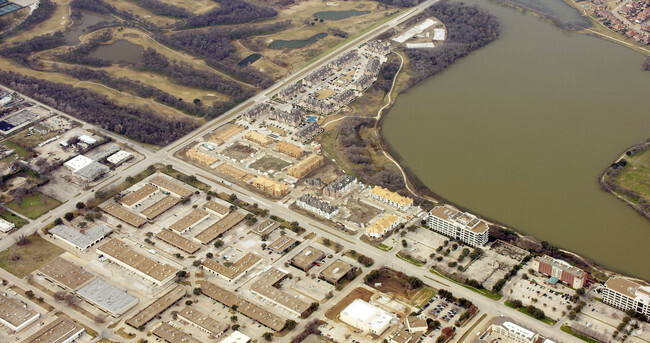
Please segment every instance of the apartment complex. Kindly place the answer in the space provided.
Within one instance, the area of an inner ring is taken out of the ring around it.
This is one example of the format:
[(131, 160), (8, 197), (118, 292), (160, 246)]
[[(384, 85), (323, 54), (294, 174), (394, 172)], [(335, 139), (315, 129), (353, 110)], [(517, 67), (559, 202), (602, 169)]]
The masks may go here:
[(320, 155), (312, 154), (289, 168), (287, 172), (290, 175), (297, 178), (300, 178), (306, 175), (311, 171), (316, 169), (324, 164), (324, 157)]
[(404, 211), (408, 210), (413, 204), (413, 199), (403, 196), (399, 195), (398, 193), (392, 192), (380, 186), (374, 186), (370, 192), (369, 196), (374, 199), (392, 206)]
[(399, 224), (399, 217), (392, 214), (385, 214), (381, 218), (371, 225), (366, 228), (366, 233), (369, 237), (376, 238), (380, 238), (393, 229)]
[(298, 198), (296, 202), (296, 205), (308, 211), (316, 214), (322, 217), (327, 219), (331, 219), (339, 213), (339, 209), (338, 206), (333, 205), (326, 201), (321, 200), (310, 194), (304, 194)]
[(437, 206), (430, 211), (428, 220), (429, 226), (432, 230), (462, 242), (470, 246), (475, 247), (483, 246), (488, 243), (489, 229), (487, 223), (471, 214), (442, 206)]
[(296, 145), (283, 141), (279, 141), (274, 148), (275, 151), (280, 152), (286, 155), (297, 159), (302, 157), (305, 153), (305, 151), (301, 148)]
[(284, 183), (276, 181), (262, 175), (261, 175), (256, 178), (252, 181), (253, 186), (267, 194), (272, 196), (279, 197), (286, 195), (289, 191), (289, 186)]
[(552, 257), (544, 255), (536, 257), (533, 261), (533, 269), (552, 278), (556, 278), (550, 283), (553, 283), (556, 279), (576, 289), (583, 287), (586, 279), (586, 273), (582, 270), (571, 265), (565, 261), (554, 259)]
[(353, 186), (357, 185), (357, 180), (355, 177), (348, 175), (343, 175), (338, 178), (334, 181), (327, 185), (327, 186), (324, 190), (324, 194), (331, 197), (338, 198), (349, 191)]
[(609, 279), (605, 284), (605, 288), (603, 290), (603, 302), (606, 304), (624, 311), (631, 310), (644, 315), (650, 317), (650, 286), (643, 285), (631, 280), (620, 277), (617, 276)]

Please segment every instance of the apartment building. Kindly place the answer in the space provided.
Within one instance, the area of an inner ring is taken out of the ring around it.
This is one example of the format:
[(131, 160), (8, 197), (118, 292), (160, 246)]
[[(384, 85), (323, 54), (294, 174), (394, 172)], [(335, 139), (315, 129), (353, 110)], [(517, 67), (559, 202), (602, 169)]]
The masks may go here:
[(255, 105), (245, 112), (242, 116), (243, 119), (250, 123), (256, 120), (271, 110), (271, 106), (267, 103), (263, 103), (261, 104)]
[(334, 181), (329, 184), (324, 190), (324, 195), (336, 198), (340, 198), (344, 194), (348, 192), (353, 186), (357, 185), (357, 180), (355, 177), (348, 175), (343, 175), (338, 178)]
[(586, 279), (586, 273), (582, 270), (571, 265), (565, 261), (554, 259), (552, 257), (544, 255), (536, 257), (533, 261), (533, 269), (543, 274), (556, 279), (576, 289), (583, 287)]
[(281, 101), (288, 101), (299, 95), (303, 88), (303, 87), (302, 83), (295, 83), (286, 87), (279, 92), (277, 96), (277, 99)]
[(399, 195), (398, 193), (392, 192), (380, 186), (375, 186), (370, 192), (369, 197), (392, 206), (404, 211), (408, 210), (413, 204), (413, 199), (403, 196)]
[(321, 82), (326, 78), (332, 73), (332, 69), (328, 66), (324, 66), (306, 77), (303, 80), (303, 84), (306, 86), (311, 87)]
[(631, 310), (644, 315), (650, 318), (650, 286), (643, 285), (637, 282), (617, 276), (608, 279), (603, 290), (603, 302), (606, 304), (624, 311)]
[(329, 202), (321, 200), (310, 194), (304, 194), (296, 200), (296, 205), (308, 211), (316, 214), (322, 217), (327, 219), (331, 219), (339, 213), (339, 209), (338, 206), (331, 205)]
[(473, 215), (468, 213), (441, 206), (438, 206), (430, 211), (428, 220), (429, 226), (432, 230), (462, 242), (470, 246), (475, 247), (483, 246), (488, 243), (489, 229), (487, 223)]
[(399, 217), (392, 214), (385, 214), (381, 218), (371, 225), (366, 228), (366, 234), (371, 237), (376, 238), (380, 238), (393, 229), (399, 224)]
[(294, 165), (288, 168), (287, 173), (291, 176), (298, 178), (304, 177), (306, 175), (310, 172), (318, 168), (323, 165), (325, 160), (323, 156), (315, 154), (311, 154), (305, 158)]

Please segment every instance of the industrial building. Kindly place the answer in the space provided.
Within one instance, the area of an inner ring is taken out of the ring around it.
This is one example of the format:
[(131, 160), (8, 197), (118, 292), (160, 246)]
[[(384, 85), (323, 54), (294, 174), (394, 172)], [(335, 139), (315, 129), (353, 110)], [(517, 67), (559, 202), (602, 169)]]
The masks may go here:
[(160, 297), (148, 306), (141, 310), (135, 315), (127, 320), (125, 323), (137, 329), (144, 326), (176, 303), (181, 299), (187, 295), (186, 291), (184, 287), (179, 285)]
[(150, 198), (157, 194), (159, 190), (155, 185), (147, 184), (142, 187), (136, 190), (121, 198), (119, 202), (124, 206), (130, 210), (134, 210), (141, 205), (142, 201)]
[(371, 333), (376, 335), (380, 335), (384, 332), (391, 326), (391, 322), (396, 318), (391, 314), (361, 299), (355, 299), (352, 303), (342, 310), (339, 317), (341, 321), (354, 327), (362, 331)]
[(288, 272), (278, 268), (270, 267), (257, 278), (255, 283), (252, 284), (250, 290), (257, 296), (276, 304), (285, 310), (298, 316), (305, 318), (310, 314), (310, 304), (302, 300), (292, 293), (282, 290), (281, 282), (290, 276)]
[(157, 324), (151, 332), (153, 335), (159, 338), (168, 343), (201, 343), (201, 341), (182, 331), (171, 324), (164, 322)]
[(460, 241), (472, 247), (478, 247), (487, 244), (489, 236), (489, 229), (488, 224), (484, 221), (471, 214), (446, 207), (441, 206), (437, 206), (430, 211), (428, 221), (430, 229), (452, 238)]
[(85, 330), (82, 326), (71, 319), (64, 316), (60, 316), (52, 322), (41, 329), (40, 330), (23, 341), (23, 343), (42, 343), (47, 342), (66, 343), (70, 343), (74, 342), (84, 334)]
[(164, 191), (172, 194), (178, 197), (183, 198), (191, 197), (194, 193), (193, 191), (185, 187), (177, 182), (172, 180), (166, 177), (159, 175), (150, 180), (150, 183), (160, 188)]
[(219, 263), (212, 259), (208, 258), (202, 261), (202, 264), (206, 270), (219, 276), (230, 282), (234, 282), (247, 273), (250, 269), (254, 267), (262, 261), (261, 257), (254, 253), (250, 252), (245, 255), (233, 263), (230, 267), (227, 267), (223, 264)]
[(100, 278), (97, 278), (92, 281), (81, 288), (77, 291), (77, 295), (86, 301), (92, 304), (96, 307), (114, 317), (120, 316), (138, 304), (138, 299), (135, 297), (130, 295), (125, 291), (118, 288)]
[(49, 230), (49, 232), (53, 237), (62, 241), (83, 252), (85, 252), (91, 247), (98, 243), (102, 240), (107, 237), (113, 232), (113, 228), (105, 224), (98, 224), (89, 229), (83, 231), (83, 232), (62, 224), (63, 225), (58, 225)]
[(156, 234), (156, 238), (157, 238), (164, 242), (177, 248), (190, 255), (196, 253), (200, 249), (201, 245), (182, 236), (174, 232), (167, 230), (162, 230)]
[(34, 310), (30, 309), (20, 301), (12, 299), (0, 294), (0, 323), (8, 328), (15, 333), (25, 328), (40, 318), (40, 313)]
[(15, 228), (15, 224), (5, 220), (6, 219), (0, 218), (0, 231), (4, 233), (6, 233), (14, 229)]
[(633, 310), (650, 318), (650, 286), (644, 285), (632, 280), (617, 276), (608, 279), (603, 290), (603, 301), (604, 303), (623, 311)]
[(221, 323), (197, 310), (187, 305), (184, 309), (177, 314), (179, 320), (184, 321), (215, 337), (221, 336), (224, 332), (228, 330), (229, 325)]
[(46, 280), (67, 291), (75, 291), (88, 283), (95, 278), (92, 273), (85, 271), (82, 267), (60, 257), (58, 257), (37, 269), (36, 274), (42, 277)]
[(178, 269), (151, 259), (135, 251), (126, 243), (117, 239), (111, 239), (97, 249), (97, 253), (104, 256), (109, 260), (131, 271), (157, 286), (165, 285), (173, 279), (178, 271)]
[(171, 225), (169, 228), (177, 233), (182, 234), (195, 227), (210, 217), (209, 213), (200, 209), (196, 209), (191, 212)]
[(550, 277), (548, 282), (552, 284), (558, 281), (576, 289), (582, 288), (586, 280), (586, 273), (582, 270), (571, 265), (567, 262), (545, 255), (541, 256), (535, 257), (532, 262), (533, 263), (532, 268), (538, 272)]
[(107, 157), (107, 162), (108, 162), (116, 166), (118, 166), (133, 158), (133, 154), (123, 150), (121, 150)]
[(268, 249), (275, 252), (279, 254), (283, 254), (286, 252), (295, 245), (299, 243), (297, 240), (287, 236), (282, 236), (272, 243), (268, 245)]
[(141, 216), (122, 207), (112, 203), (109, 203), (100, 208), (105, 212), (122, 221), (137, 228), (142, 226), (148, 221)]
[(194, 237), (202, 244), (209, 244), (213, 241), (218, 238), (223, 234), (237, 225), (245, 219), (245, 215), (237, 211), (233, 211), (220, 220), (203, 231)]
[(141, 212), (140, 213), (145, 216), (148, 220), (152, 220), (164, 213), (168, 210), (175, 206), (176, 204), (180, 202), (180, 198), (170, 195), (168, 195), (159, 201), (148, 207)]

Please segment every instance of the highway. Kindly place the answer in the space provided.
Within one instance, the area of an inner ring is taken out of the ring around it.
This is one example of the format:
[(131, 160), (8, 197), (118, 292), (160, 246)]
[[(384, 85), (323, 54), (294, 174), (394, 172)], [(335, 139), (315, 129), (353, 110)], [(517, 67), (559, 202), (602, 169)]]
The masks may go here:
[[(339, 56), (355, 48), (376, 36), (400, 24), (416, 15), (439, 0), (427, 0), (416, 7), (409, 9), (381, 25), (355, 38), (330, 52), (303, 69), (282, 79), (272, 86), (166, 147), (158, 150), (125, 139), (112, 133), (102, 130), (104, 134), (119, 142), (127, 144), (143, 156), (142, 160), (126, 168), (122, 168), (115, 171), (93, 188), (83, 191), (69, 201), (38, 218), (0, 241), (0, 250), (8, 249), (15, 241), (18, 236), (31, 234), (52, 221), (75, 209), (75, 204), (80, 201), (84, 202), (94, 196), (94, 192), (110, 184), (119, 184), (128, 176), (136, 174), (146, 169), (149, 165), (158, 163), (171, 164), (179, 171), (188, 175), (194, 175), (200, 180), (212, 186), (214, 191), (235, 192), (240, 199), (253, 203), (258, 203), (261, 207), (270, 209), (272, 214), (291, 220), (297, 220), (303, 227), (335, 242), (339, 242), (375, 260), (375, 267), (386, 265), (410, 275), (417, 276), (435, 288), (443, 287), (453, 292), (455, 296), (470, 299), (482, 312), (493, 316), (504, 315), (514, 318), (523, 325), (559, 342), (575, 342), (575, 338), (559, 330), (559, 325), (549, 326), (504, 305), (503, 301), (494, 301), (432, 273), (423, 267), (418, 267), (395, 257), (394, 253), (382, 251), (355, 238), (310, 218), (292, 211), (285, 205), (264, 199), (259, 195), (238, 186), (227, 187), (219, 182), (212, 182), (220, 178), (202, 169), (174, 157), (174, 153), (181, 149), (189, 142), (231, 120), (252, 104), (267, 100), (285, 86), (300, 79), (310, 72), (327, 64)], [(32, 99), (26, 98), (53, 112), (78, 121), (79, 120)], [(319, 318), (336, 301), (330, 301), (311, 318)], [(347, 292), (338, 292), (334, 300), (341, 298)], [(359, 284), (363, 274), (353, 283)], [(469, 339), (473, 341), (475, 333), (471, 333)], [(350, 291), (353, 287), (349, 287), (344, 291)], [(370, 270), (366, 268), (364, 275)], [(306, 322), (302, 320), (301, 327)]]

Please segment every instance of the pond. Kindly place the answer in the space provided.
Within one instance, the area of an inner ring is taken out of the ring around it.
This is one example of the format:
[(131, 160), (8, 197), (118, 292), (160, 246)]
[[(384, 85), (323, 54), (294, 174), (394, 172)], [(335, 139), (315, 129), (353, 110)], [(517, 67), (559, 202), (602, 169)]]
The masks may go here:
[(314, 13), (314, 17), (319, 19), (336, 21), (337, 20), (341, 20), (346, 19), (351, 17), (363, 15), (371, 13), (371, 11), (369, 11), (345, 10), (347, 11), (325, 11)]
[(269, 49), (277, 49), (279, 50), (288, 48), (291, 49), (302, 48), (315, 42), (318, 40), (323, 38), (327, 36), (327, 33), (319, 33), (309, 38), (304, 40), (276, 40), (269, 44)]
[(252, 64), (262, 57), (262, 55), (258, 53), (255, 53), (248, 56), (242, 60), (237, 64), (239, 65), (237, 66), (244, 67), (248, 66)]
[(93, 51), (88, 55), (91, 57), (107, 60), (116, 63), (122, 61), (126, 61), (132, 63), (136, 63), (141, 60), (144, 49), (142, 46), (132, 43), (126, 40), (116, 40), (113, 44), (107, 45), (103, 45)]
[(77, 45), (80, 41), (80, 36), (86, 33), (87, 28), (91, 26), (99, 23), (104, 21), (108, 21), (112, 19), (110, 16), (90, 11), (83, 10), (81, 11), (82, 17), (82, 23), (73, 27), (68, 31), (63, 34), (67, 45)]

